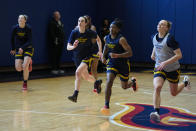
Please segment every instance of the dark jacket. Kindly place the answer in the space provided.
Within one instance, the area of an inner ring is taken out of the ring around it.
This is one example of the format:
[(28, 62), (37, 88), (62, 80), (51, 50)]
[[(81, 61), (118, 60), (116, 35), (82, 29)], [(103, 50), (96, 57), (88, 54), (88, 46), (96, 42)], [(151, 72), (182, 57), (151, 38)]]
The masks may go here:
[(55, 19), (52, 19), (49, 24), (49, 30), (48, 34), (49, 32), (48, 36), (49, 34), (49, 39), (50, 43), (58, 45), (56, 44), (63, 44), (65, 40), (65, 34), (64, 30), (63, 26), (64, 27), (63, 23), (59, 24)]

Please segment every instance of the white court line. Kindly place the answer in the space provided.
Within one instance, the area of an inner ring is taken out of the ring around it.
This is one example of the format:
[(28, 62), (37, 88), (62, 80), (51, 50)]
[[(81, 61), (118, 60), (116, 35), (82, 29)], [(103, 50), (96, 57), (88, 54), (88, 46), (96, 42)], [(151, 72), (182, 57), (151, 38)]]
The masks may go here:
[(104, 118), (108, 118), (111, 116), (103, 116), (93, 115), (83, 114), (85, 115), (81, 114), (74, 114), (60, 113), (50, 112), (46, 112), (32, 111), (17, 110), (4, 110), (0, 109), (0, 112), (17, 112), (28, 113), (43, 114), (55, 115), (70, 116), (77, 116), (81, 117), (79, 116), (88, 117), (97, 117)]
[[(178, 95), (189, 96), (196, 96), (196, 94), (195, 93), (191, 93), (191, 90), (189, 91), (190, 93), (182, 93), (182, 92)], [(142, 93), (149, 94), (153, 94), (152, 91), (153, 90), (142, 89), (138, 89), (144, 92)], [(163, 93), (167, 93), (171, 91), (169, 91), (160, 91)]]
[[(151, 90), (152, 89), (146, 90), (148, 89), (143, 89), (139, 88), (138, 91), (144, 91), (142, 92), (145, 94), (153, 94), (152, 91), (153, 93), (153, 89)], [(196, 96), (196, 94), (195, 93), (191, 93), (191, 90), (189, 91), (190, 93), (184, 93), (182, 92), (178, 95), (191, 96)], [(119, 86), (113, 86), (113, 88), (122, 88)], [(161, 91), (163, 93), (168, 93), (168, 91), (163, 91), (165, 90)], [(104, 85), (106, 84), (101, 84)], [(138, 92), (138, 93), (139, 93), (140, 92)]]
[(143, 92), (144, 94), (148, 94), (152, 95), (154, 93), (148, 92)]

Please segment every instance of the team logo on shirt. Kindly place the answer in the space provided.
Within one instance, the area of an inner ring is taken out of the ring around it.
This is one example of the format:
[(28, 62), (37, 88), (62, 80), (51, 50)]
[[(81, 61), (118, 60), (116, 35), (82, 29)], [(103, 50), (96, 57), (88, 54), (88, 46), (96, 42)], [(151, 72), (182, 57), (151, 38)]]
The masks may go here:
[(107, 45), (108, 47), (113, 49), (116, 45), (111, 43), (108, 44), (107, 42)]
[(87, 38), (83, 38), (81, 37), (77, 39), (79, 42), (80, 43), (85, 43), (87, 40)]
[(156, 49), (162, 49), (163, 47), (163, 45), (159, 45), (157, 44), (155, 45)]
[(127, 103), (126, 103), (119, 103), (117, 104), (124, 107), (124, 109), (123, 110), (117, 113), (110, 117), (110, 122), (111, 122), (117, 125), (125, 127), (130, 128), (145, 130), (169, 130), (167, 131), (176, 130), (180, 131), (189, 130), (195, 130), (196, 128), (196, 114), (192, 113), (189, 111), (188, 110), (174, 107), (169, 107), (161, 106), (160, 113), (161, 122), (159, 123), (155, 123), (152, 121), (151, 121), (149, 116), (150, 114), (153, 110), (153, 106), (148, 104)]
[(18, 32), (17, 35), (22, 37), (25, 36), (25, 33), (21, 32)]

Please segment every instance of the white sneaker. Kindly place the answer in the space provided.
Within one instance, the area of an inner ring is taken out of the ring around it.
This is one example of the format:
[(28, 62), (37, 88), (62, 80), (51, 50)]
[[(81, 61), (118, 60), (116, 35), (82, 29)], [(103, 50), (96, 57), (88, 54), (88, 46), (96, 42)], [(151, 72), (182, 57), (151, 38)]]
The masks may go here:
[(186, 75), (185, 77), (184, 75), (184, 80), (183, 81), (186, 86), (184, 87), (188, 90), (192, 89), (191, 88), (190, 83), (190, 78)]
[(65, 72), (66, 71), (59, 69), (61, 70), (58, 70), (59, 75), (60, 74), (64, 74)]
[(155, 122), (158, 123), (160, 122), (160, 115), (156, 112), (152, 112), (150, 115), (150, 119)]
[(58, 74), (58, 70), (53, 70), (52, 69), (51, 74), (56, 75)]

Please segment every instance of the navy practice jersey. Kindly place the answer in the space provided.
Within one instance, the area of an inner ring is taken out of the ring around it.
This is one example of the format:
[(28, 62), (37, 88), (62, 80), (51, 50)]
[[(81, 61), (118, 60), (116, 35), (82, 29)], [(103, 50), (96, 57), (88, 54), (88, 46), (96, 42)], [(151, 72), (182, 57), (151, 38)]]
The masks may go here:
[(96, 39), (97, 37), (97, 33), (91, 30), (87, 30), (83, 33), (80, 33), (78, 28), (77, 28), (73, 30), (72, 31), (69, 38), (68, 43), (74, 44), (73, 43), (76, 41), (74, 40), (78, 40), (79, 42), (78, 46), (73, 50), (74, 58), (75, 59), (81, 60), (92, 55), (93, 51), (92, 53), (92, 39)]
[(14, 26), (12, 30), (11, 40), (12, 46), (12, 50), (16, 49), (17, 51), (20, 48), (24, 49), (23, 50), (28, 48), (32, 48), (32, 30), (30, 26), (26, 24), (24, 28), (20, 28), (18, 24)]
[(109, 54), (110, 53), (115, 53), (120, 54), (125, 52), (124, 48), (120, 45), (119, 41), (122, 36), (121, 34), (118, 34), (116, 38), (114, 39), (111, 38), (111, 35), (107, 35), (105, 38), (106, 44), (109, 50), (108, 51), (108, 56), (109, 60), (108, 64), (126, 64), (128, 60), (128, 58), (111, 58)]

